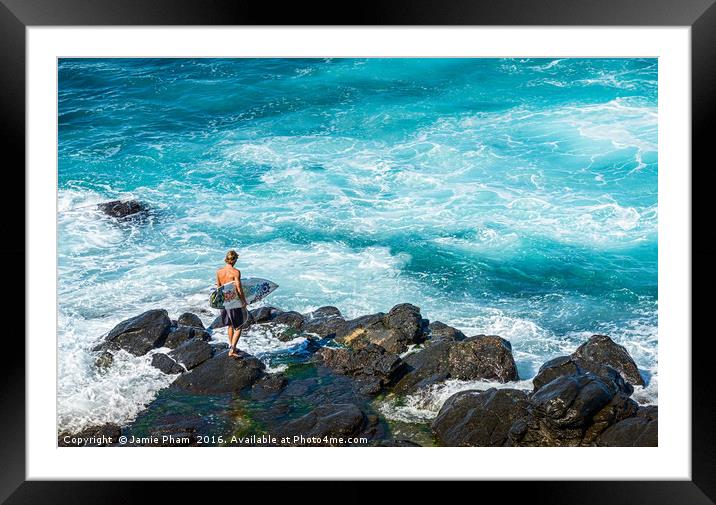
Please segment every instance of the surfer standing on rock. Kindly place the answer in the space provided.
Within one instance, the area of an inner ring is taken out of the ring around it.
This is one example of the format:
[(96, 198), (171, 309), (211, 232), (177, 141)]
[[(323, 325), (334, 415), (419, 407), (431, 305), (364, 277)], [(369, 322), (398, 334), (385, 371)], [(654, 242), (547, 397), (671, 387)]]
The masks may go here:
[(245, 295), (241, 286), (241, 273), (238, 269), (234, 268), (239, 255), (234, 249), (227, 251), (224, 261), (227, 264), (216, 272), (217, 287), (225, 286), (233, 283), (235, 289), (231, 290), (224, 289), (224, 308), (221, 309), (220, 315), (222, 326), (228, 326), (228, 334), (230, 346), (228, 355), (237, 359), (236, 347), (244, 326), (248, 318), (247, 305)]

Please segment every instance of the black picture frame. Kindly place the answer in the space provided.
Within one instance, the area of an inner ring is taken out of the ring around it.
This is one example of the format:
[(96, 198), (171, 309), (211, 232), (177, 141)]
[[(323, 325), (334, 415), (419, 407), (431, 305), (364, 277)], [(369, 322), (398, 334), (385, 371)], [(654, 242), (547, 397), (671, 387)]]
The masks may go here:
[[(312, 3), (281, 4), (223, 0), (0, 0), (0, 124), (3, 159), (15, 161), (4, 166), (3, 174), (8, 182), (13, 175), (14, 196), (22, 200), (21, 184), (28, 191), (24, 175), (25, 151), (25, 52), (26, 28), (34, 26), (101, 25), (282, 25), (286, 24), (333, 25), (433, 25), (683, 26), (691, 28), (692, 112), (692, 273), (692, 300), (691, 481), (619, 481), (575, 482), (536, 481), (479, 483), (481, 490), (501, 493), (509, 486), (509, 501), (564, 504), (704, 504), (716, 502), (716, 404), (710, 383), (712, 347), (710, 331), (697, 332), (697, 321), (705, 323), (711, 299), (706, 290), (698, 297), (697, 284), (709, 290), (716, 277), (710, 265), (716, 257), (714, 242), (698, 234), (710, 229), (711, 207), (710, 188), (711, 166), (708, 126), (716, 108), (716, 0), (517, 0), (367, 1), (349, 5)], [(2, 355), (13, 358), (3, 360), (0, 390), (0, 500), (9, 503), (131, 503), (149, 498), (148, 493), (160, 493), (166, 502), (185, 499), (198, 484), (177, 481), (169, 487), (160, 482), (92, 482), (26, 481), (25, 439), (25, 357), (26, 342), (21, 339), (17, 323), (12, 322), (12, 332), (6, 329)], [(314, 501), (369, 501), (372, 495), (358, 483), (326, 483), (320, 496), (305, 490), (305, 483), (287, 483), (281, 490), (290, 495), (307, 494)], [(25, 223), (14, 214), (8, 215), (6, 206), (4, 247), (0, 251), (4, 265), (25, 265)], [(400, 487), (401, 502), (426, 494), (426, 483)], [(265, 493), (265, 483), (241, 483), (242, 492)], [(7, 277), (10, 286), (20, 286), (20, 268), (8, 268)], [(232, 490), (233, 483), (212, 484), (212, 494)], [(46, 348), (55, 344), (53, 336), (47, 335), (47, 343), (31, 344)], [(669, 335), (668, 338), (683, 338), (687, 345), (690, 335)], [(17, 211), (24, 202), (12, 206)]]

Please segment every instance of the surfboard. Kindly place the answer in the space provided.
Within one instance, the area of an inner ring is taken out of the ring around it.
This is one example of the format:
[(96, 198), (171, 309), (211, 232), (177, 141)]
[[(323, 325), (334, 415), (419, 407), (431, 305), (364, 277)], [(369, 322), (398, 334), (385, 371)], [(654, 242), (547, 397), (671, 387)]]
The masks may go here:
[[(246, 300), (249, 305), (260, 301), (280, 286), (269, 280), (261, 278), (246, 278), (241, 280), (241, 284)], [(210, 298), (210, 307), (218, 309), (224, 308), (228, 309), (241, 307), (241, 303), (238, 298), (234, 284), (232, 282), (215, 289)], [(220, 289), (222, 292), (223, 296), (218, 296), (213, 295)]]

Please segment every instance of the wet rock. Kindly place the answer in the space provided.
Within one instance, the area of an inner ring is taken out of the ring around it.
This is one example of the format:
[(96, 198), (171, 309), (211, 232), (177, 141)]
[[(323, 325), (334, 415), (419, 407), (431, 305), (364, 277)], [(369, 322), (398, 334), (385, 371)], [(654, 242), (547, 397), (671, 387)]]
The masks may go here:
[(214, 329), (222, 327), (222, 321), (220, 316), (217, 316), (212, 322), (209, 326), (209, 329)]
[(610, 337), (603, 335), (594, 335), (586, 342), (579, 347), (572, 355), (573, 357), (610, 366), (619, 372), (624, 378), (628, 382), (634, 385), (644, 386), (645, 383), (635, 363), (627, 351), (624, 347), (615, 343)]
[(562, 356), (553, 359), (543, 364), (540, 368), (537, 374), (533, 379), (533, 383), (535, 391), (558, 377), (566, 375), (571, 375), (591, 372), (598, 376), (606, 383), (612, 386), (615, 392), (620, 392), (630, 396), (633, 392), (633, 388), (629, 383), (625, 382), (620, 373), (612, 367), (593, 361), (587, 361), (580, 358), (569, 356)]
[(450, 348), (448, 356), (450, 372), (451, 377), (464, 380), (482, 379), (489, 380), (495, 380), (499, 382), (507, 382), (519, 379), (517, 370), (512, 353), (511, 344), (506, 340), (498, 336), (489, 335), (477, 335), (463, 341), (454, 343)]
[(419, 308), (410, 304), (400, 304), (392, 308), (388, 314), (379, 313), (360, 317), (346, 322), (344, 326), (336, 331), (336, 341), (357, 348), (365, 347), (370, 343), (380, 345), (390, 352), (398, 354), (405, 352), (410, 345), (421, 343), (425, 338), (428, 322), (421, 317)]
[(124, 220), (132, 218), (144, 217), (148, 214), (149, 208), (144, 204), (136, 200), (127, 200), (123, 201), (119, 200), (113, 200), (115, 201), (104, 202), (97, 205), (98, 209), (106, 215), (117, 219)]
[(622, 420), (603, 431), (596, 441), (595, 445), (599, 446), (616, 447), (658, 447), (658, 410), (655, 406), (647, 408), (640, 408), (636, 415)]
[(382, 347), (372, 343), (361, 349), (331, 348), (324, 347), (316, 353), (316, 357), (319, 362), (341, 374), (351, 376), (360, 382), (360, 390), (367, 394), (376, 394), (386, 387), (390, 386), (401, 377), (405, 370), (401, 358), (395, 354), (388, 352)]
[(113, 363), (114, 358), (112, 353), (108, 351), (103, 351), (95, 360), (95, 366), (100, 369), (101, 372), (105, 372)]
[(267, 374), (257, 381), (252, 387), (251, 394), (252, 399), (258, 401), (266, 399), (279, 393), (287, 384), (287, 379), (283, 374), (280, 373), (276, 374)]
[(329, 306), (324, 306), (306, 315), (304, 319), (303, 331), (316, 334), (321, 338), (331, 338), (335, 337), (337, 333), (345, 327), (346, 323), (339, 310), (335, 307)]
[(303, 316), (299, 313), (294, 311), (289, 311), (287, 312), (281, 312), (275, 316), (272, 320), (273, 323), (280, 324), (284, 324), (296, 330), (301, 330), (304, 320)]
[(610, 402), (593, 416), (590, 426), (586, 430), (581, 445), (592, 445), (599, 436), (607, 429), (611, 426), (625, 419), (636, 415), (639, 407), (637, 403), (626, 394), (620, 392), (615, 395)]
[(428, 332), (426, 344), (431, 344), (446, 341), (461, 341), (466, 339), (466, 336), (459, 330), (439, 321), (435, 321), (428, 325)]
[(195, 338), (184, 343), (169, 353), (169, 357), (189, 370), (194, 368), (212, 357), (213, 353), (213, 349), (211, 345), (200, 339)]
[(76, 433), (63, 432), (58, 437), (58, 446), (63, 447), (88, 447), (92, 446), (97, 447), (102, 447), (118, 443), (118, 440), (121, 435), (121, 427), (113, 423), (107, 423), (102, 425), (89, 427), (82, 430)]
[(185, 312), (178, 317), (177, 324), (190, 327), (197, 328), (204, 330), (205, 328), (203, 323), (199, 316), (190, 312)]
[(166, 354), (162, 353), (157, 353), (152, 356), (152, 360), (151, 364), (163, 372), (167, 374), (179, 374), (185, 372), (184, 368), (180, 365), (173, 359)]
[(445, 341), (432, 344), (423, 350), (406, 356), (404, 360), (408, 370), (404, 377), (394, 387), (395, 393), (402, 395), (413, 393), (417, 390), (451, 378), (466, 380), (476, 380), (480, 379), (507, 382), (519, 379), (516, 367), (509, 342), (497, 336), (478, 335), (462, 341)]
[(502, 446), (506, 441), (511, 427), (513, 423), (527, 414), (527, 394), (523, 391), (512, 389), (492, 389), (483, 392), (477, 391), (462, 391), (450, 397), (441, 408), (431, 427), (439, 444), (443, 446)]
[(308, 319), (322, 319), (334, 317), (343, 317), (340, 311), (337, 307), (333, 306), (323, 306), (308, 314)]
[[(334, 404), (319, 406), (309, 413), (297, 419), (290, 421), (277, 430), (278, 437), (288, 437), (292, 445), (303, 446), (325, 445), (332, 446), (341, 446), (347, 444), (325, 442), (321, 441), (311, 442), (305, 439), (312, 438), (322, 439), (324, 437), (346, 438), (358, 436), (368, 424), (364, 412), (354, 404)], [(303, 441), (298, 437), (304, 437)]]
[(406, 365), (407, 372), (393, 388), (394, 392), (400, 395), (405, 395), (409, 394), (438, 382), (442, 382), (450, 377), (450, 370), (448, 364), (448, 359), (450, 348), (453, 343), (449, 342), (440, 342), (430, 346), (423, 350), (406, 356), (403, 360)]
[(223, 352), (205, 361), (187, 373), (182, 374), (170, 387), (188, 391), (195, 394), (216, 394), (232, 392), (237, 392), (246, 387), (253, 385), (263, 374), (265, 367), (257, 358), (242, 352), (239, 358), (228, 357), (228, 353)]
[(210, 342), (210, 346), (211, 345), (213, 350), (213, 354), (217, 354), (222, 351), (227, 350), (229, 349), (230, 345), (226, 342)]
[(384, 318), (384, 323), (386, 327), (398, 334), (398, 339), (409, 343), (418, 343), (424, 340), (424, 331), (427, 329), (428, 321), (422, 318), (419, 308), (411, 304), (405, 303), (394, 306)]
[(594, 423), (593, 418), (612, 401), (616, 394), (611, 387), (594, 374), (588, 373), (561, 376), (542, 387), (530, 396), (528, 406), (528, 415), (514, 423), (510, 430), (507, 445), (530, 446), (580, 446), (588, 428)]
[(264, 306), (249, 311), (250, 316), (253, 323), (260, 323), (272, 320), (272, 319), (282, 311), (274, 307), (268, 306)]
[(168, 335), (164, 343), (164, 346), (169, 348), (174, 349), (197, 336), (207, 340), (210, 338), (206, 331), (190, 326), (180, 325), (173, 328)]
[(136, 356), (144, 355), (151, 349), (163, 346), (172, 326), (166, 310), (160, 309), (155, 309), (143, 313), (120, 323), (109, 332), (104, 341), (93, 349), (98, 351), (123, 349)]

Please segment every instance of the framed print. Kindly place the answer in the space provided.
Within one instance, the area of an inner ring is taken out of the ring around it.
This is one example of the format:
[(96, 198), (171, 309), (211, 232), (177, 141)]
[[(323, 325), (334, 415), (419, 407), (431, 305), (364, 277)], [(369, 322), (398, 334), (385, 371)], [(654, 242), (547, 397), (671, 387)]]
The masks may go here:
[[(692, 293), (692, 279), (710, 285), (709, 246), (694, 245), (709, 225), (705, 126), (713, 108), (715, 7), (710, 3), (580, 3), (485, 6), (462, 1), (439, 6), (366, 5), (347, 26), (323, 11), (265, 13), (253, 6), (183, 2), (138, 9), (107, 3), (62, 2), (62, 10), (34, 1), (3, 6), (5, 148), (25, 166), (25, 242), (8, 238), (8, 262), (24, 263), (25, 341), (8, 342), (2, 449), (9, 466), (2, 478), (7, 503), (102, 500), (121, 491), (122, 481), (145, 480), (149, 490), (166, 480), (521, 480), (516, 495), (562, 503), (711, 503), (714, 496), (714, 404), (707, 377), (710, 342), (692, 323), (709, 298)], [(179, 482), (170, 492), (182, 497), (187, 488)]]

